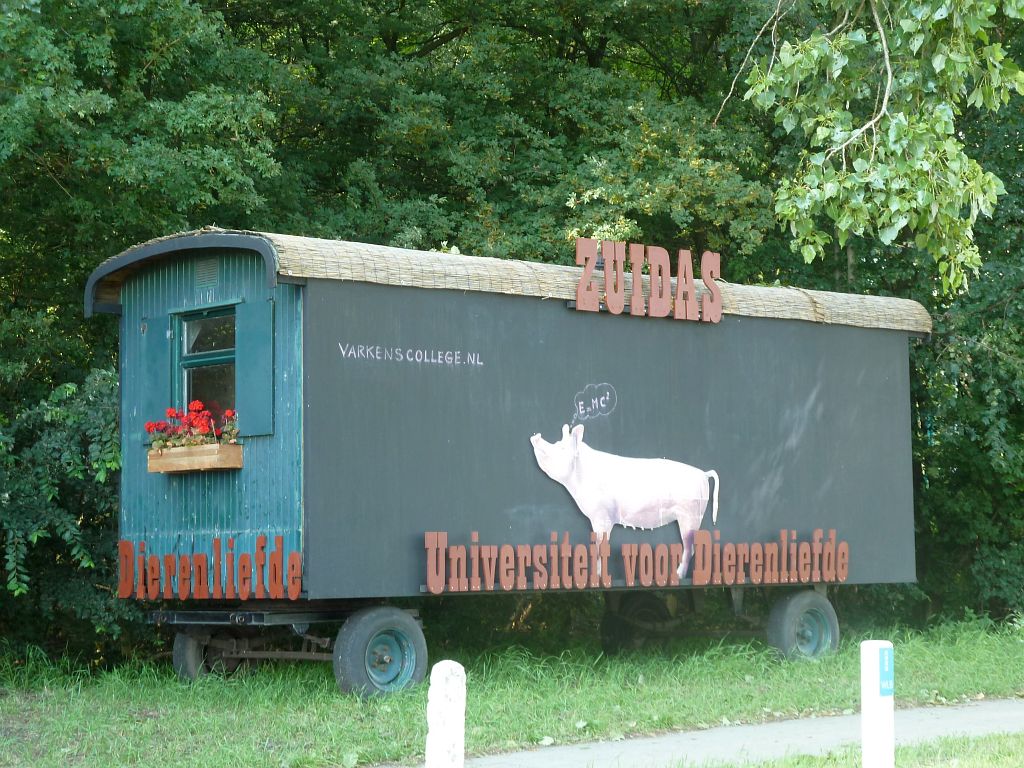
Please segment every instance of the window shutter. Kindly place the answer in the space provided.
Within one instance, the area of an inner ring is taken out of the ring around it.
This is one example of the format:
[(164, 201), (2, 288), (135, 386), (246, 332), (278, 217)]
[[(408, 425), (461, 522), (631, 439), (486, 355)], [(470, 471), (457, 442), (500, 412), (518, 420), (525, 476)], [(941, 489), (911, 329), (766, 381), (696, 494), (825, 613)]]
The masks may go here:
[(235, 363), (236, 405), (241, 436), (269, 435), (273, 433), (274, 387), (273, 377), (274, 363), (274, 302), (270, 300), (256, 300), (236, 305)]
[(154, 318), (143, 318), (137, 331), (139, 335), (139, 367), (131, 373), (138, 378), (133, 387), (139, 393), (138, 400), (140, 411), (137, 415), (137, 423), (131, 425), (126, 434), (142, 442), (145, 436), (142, 427), (145, 422), (164, 420), (167, 408), (173, 406), (172, 399), (171, 377), (175, 374), (171, 360), (170, 317), (163, 316)]

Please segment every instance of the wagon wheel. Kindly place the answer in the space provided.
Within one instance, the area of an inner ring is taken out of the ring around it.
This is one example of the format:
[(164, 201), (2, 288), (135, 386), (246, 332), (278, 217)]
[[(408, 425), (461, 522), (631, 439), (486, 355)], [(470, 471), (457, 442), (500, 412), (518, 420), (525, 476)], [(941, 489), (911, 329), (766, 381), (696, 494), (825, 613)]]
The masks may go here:
[(627, 592), (621, 596), (621, 600), (617, 613), (607, 606), (601, 621), (600, 630), (602, 649), (608, 654), (614, 654), (620, 651), (641, 648), (651, 635), (651, 630), (643, 625), (659, 624), (671, 620), (669, 610), (661, 598), (650, 592)]
[(193, 681), (207, 674), (209, 670), (207, 662), (207, 654), (208, 638), (183, 632), (177, 632), (174, 638), (172, 650), (172, 665), (179, 678), (184, 681)]
[(422, 630), (417, 620), (407, 612), (393, 607), (382, 606), (363, 609), (351, 615), (338, 632), (333, 651), (333, 666), (337, 683), (342, 691), (355, 693), (363, 698), (379, 693), (395, 692), (420, 682), (424, 679), (427, 667), (427, 650)]
[(840, 635), (837, 616), (833, 607), (826, 597), (813, 590), (805, 590), (792, 593), (778, 600), (773, 606), (769, 617), (767, 637), (768, 643), (779, 650), (784, 657), (792, 659), (816, 659), (835, 651), (838, 647)]

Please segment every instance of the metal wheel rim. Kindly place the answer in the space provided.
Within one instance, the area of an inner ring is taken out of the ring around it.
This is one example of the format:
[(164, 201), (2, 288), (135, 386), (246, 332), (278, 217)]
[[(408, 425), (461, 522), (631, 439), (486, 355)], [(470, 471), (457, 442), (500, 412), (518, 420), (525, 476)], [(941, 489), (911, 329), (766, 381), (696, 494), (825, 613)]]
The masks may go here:
[(377, 633), (368, 644), (365, 655), (365, 667), (368, 677), (375, 687), (383, 691), (392, 691), (401, 689), (411, 681), (415, 667), (415, 650), (411, 641), (405, 633), (399, 630), (389, 629)]
[(827, 617), (820, 609), (809, 609), (801, 614), (798, 620), (796, 630), (796, 645), (801, 654), (810, 657), (818, 656), (831, 646), (832, 634)]

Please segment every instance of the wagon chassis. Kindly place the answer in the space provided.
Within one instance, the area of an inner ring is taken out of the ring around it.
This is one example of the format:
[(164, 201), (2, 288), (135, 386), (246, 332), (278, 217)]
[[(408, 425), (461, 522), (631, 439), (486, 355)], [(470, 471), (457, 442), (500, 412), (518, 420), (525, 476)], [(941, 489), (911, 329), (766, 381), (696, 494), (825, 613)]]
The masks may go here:
[(356, 608), (351, 607), (326, 610), (283, 612), (268, 610), (163, 610), (150, 612), (150, 622), (157, 625), (187, 625), (245, 627), (265, 627), (294, 625), (305, 625), (343, 621)]
[[(189, 637), (191, 641), (199, 643), (219, 660), (293, 660), (329, 662), (333, 660), (330, 638), (308, 634), (308, 629), (312, 624), (341, 622), (352, 612), (342, 610), (286, 612), (237, 610), (212, 611), (204, 610), (163, 610), (150, 613), (150, 621), (157, 625), (171, 625), (182, 628), (181, 632)], [(216, 633), (217, 628), (273, 628), (288, 626), (303, 640), (303, 650), (259, 650), (271, 639), (264, 637), (237, 637)], [(327, 649), (317, 651), (312, 648)]]
[[(152, 612), (149, 618), (154, 624), (177, 626), (172, 649), (173, 666), (179, 677), (185, 680), (194, 680), (212, 671), (233, 672), (242, 661), (280, 660), (331, 662), (336, 680), (341, 690), (363, 696), (400, 689), (425, 677), (427, 650), (418, 611), (364, 602), (338, 601), (307, 610), (281, 611), (255, 606), (251, 609), (163, 610)], [(235, 635), (232, 631), (269, 629), (289, 627), (302, 641), (302, 650), (265, 649), (274, 638), (249, 634)], [(341, 624), (335, 637), (309, 633), (314, 624)]]

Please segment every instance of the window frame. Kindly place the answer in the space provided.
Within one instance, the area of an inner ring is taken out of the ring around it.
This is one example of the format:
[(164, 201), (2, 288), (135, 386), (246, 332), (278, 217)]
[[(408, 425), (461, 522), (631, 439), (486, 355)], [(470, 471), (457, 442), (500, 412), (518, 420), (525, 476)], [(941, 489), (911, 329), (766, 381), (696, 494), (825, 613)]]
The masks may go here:
[[(187, 378), (189, 370), (216, 365), (231, 364), (235, 370), (235, 397), (237, 401), (237, 360), (238, 340), (237, 301), (227, 304), (184, 310), (174, 313), (173, 346), (173, 379), (172, 400), (183, 409), (187, 408)], [(188, 354), (185, 349), (186, 340), (185, 326), (188, 321), (229, 316), (234, 317), (234, 346), (229, 349), (208, 351)], [(231, 408), (237, 408), (237, 403), (232, 403)]]

